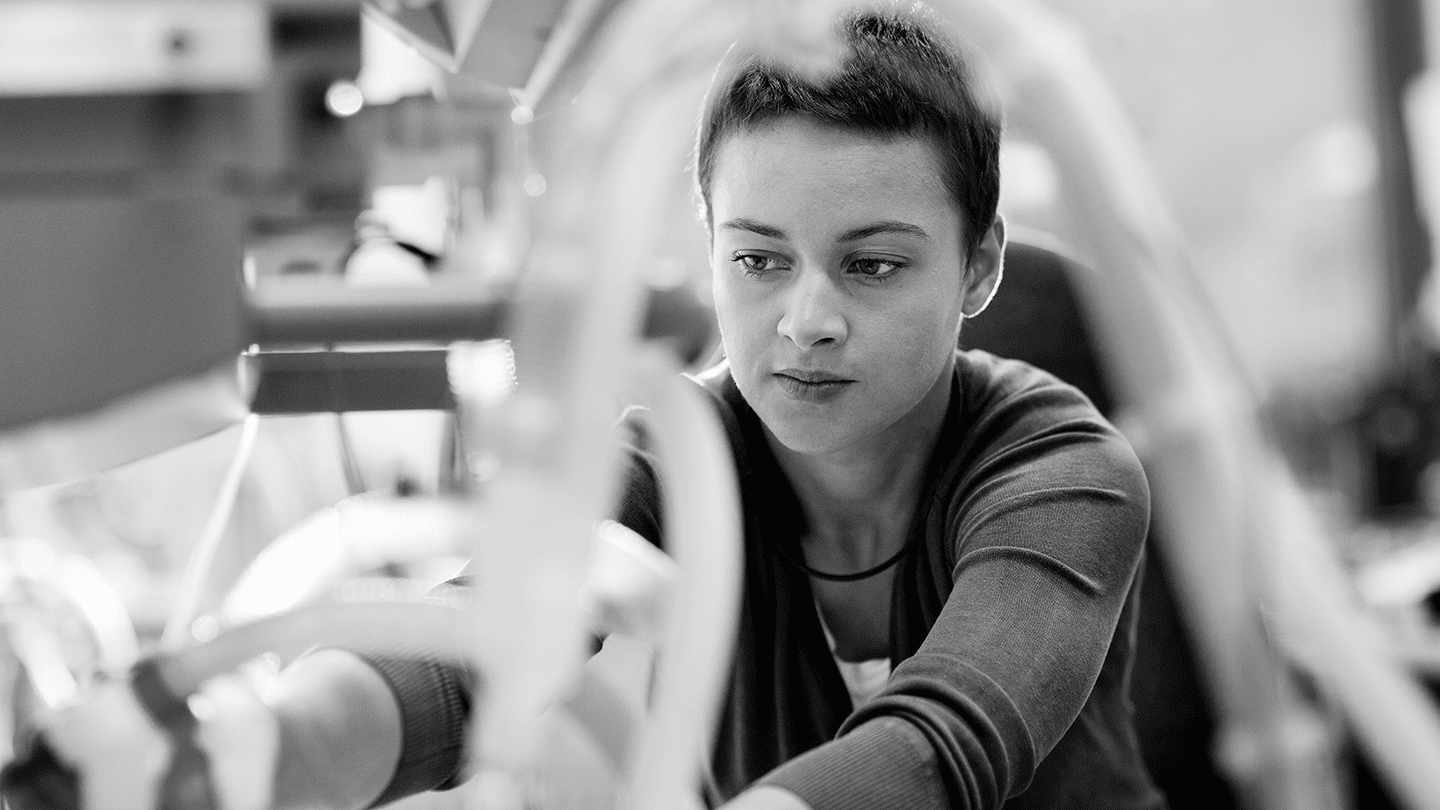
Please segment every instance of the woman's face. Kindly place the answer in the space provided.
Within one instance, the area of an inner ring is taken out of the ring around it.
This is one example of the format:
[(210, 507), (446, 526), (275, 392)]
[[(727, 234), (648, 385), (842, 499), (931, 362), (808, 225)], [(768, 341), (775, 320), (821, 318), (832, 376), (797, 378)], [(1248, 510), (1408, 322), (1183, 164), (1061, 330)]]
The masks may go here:
[(792, 451), (817, 455), (865, 447), (865, 440), (881, 439), (935, 389), (950, 366), (967, 291), (963, 225), (958, 211), (940, 179), (939, 166), (928, 142), (915, 138), (878, 138), (820, 126), (801, 119), (787, 119), (761, 130), (729, 136), (718, 148), (710, 192), (713, 235), (711, 258), (715, 302), (726, 355), (739, 390), (777, 440)]

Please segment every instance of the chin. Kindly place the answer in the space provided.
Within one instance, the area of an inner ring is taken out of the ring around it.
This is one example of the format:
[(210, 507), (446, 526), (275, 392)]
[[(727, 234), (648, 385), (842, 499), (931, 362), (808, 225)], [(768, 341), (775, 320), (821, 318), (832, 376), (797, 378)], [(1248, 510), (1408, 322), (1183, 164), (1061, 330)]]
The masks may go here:
[(799, 418), (789, 414), (782, 415), (775, 413), (775, 409), (762, 407), (756, 410), (762, 422), (778, 442), (792, 452), (810, 456), (820, 456), (849, 447), (860, 439), (860, 431), (846, 421), (833, 415), (818, 414)]

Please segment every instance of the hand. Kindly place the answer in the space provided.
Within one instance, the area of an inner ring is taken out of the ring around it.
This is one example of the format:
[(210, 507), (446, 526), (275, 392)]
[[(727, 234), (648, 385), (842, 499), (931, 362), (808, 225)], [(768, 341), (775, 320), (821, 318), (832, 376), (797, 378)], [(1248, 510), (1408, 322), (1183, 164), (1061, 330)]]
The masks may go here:
[(209, 758), (212, 782), (222, 810), (265, 810), (272, 805), (274, 779), (279, 743), (279, 724), (275, 713), (262, 702), (244, 679), (236, 675), (222, 675), (207, 681), (191, 701), (192, 711), (197, 717), (196, 742)]
[(793, 793), (778, 787), (763, 785), (748, 789), (730, 801), (721, 806), (720, 810), (811, 810), (809, 805)]

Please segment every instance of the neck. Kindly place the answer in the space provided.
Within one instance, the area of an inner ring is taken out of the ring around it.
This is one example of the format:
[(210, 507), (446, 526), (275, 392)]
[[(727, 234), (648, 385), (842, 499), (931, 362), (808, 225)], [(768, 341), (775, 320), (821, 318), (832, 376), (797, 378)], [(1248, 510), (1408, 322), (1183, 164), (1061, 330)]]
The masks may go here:
[(808, 556), (814, 563), (827, 559), (846, 568), (863, 567), (878, 562), (898, 550), (908, 536), (909, 525), (922, 492), (925, 473), (940, 434), (949, 405), (954, 365), (952, 358), (922, 400), (904, 416), (882, 432), (862, 442), (824, 454), (813, 455), (798, 453), (784, 446), (766, 429), (767, 439), (778, 463), (793, 487), (807, 520), (808, 532), (803, 542)]

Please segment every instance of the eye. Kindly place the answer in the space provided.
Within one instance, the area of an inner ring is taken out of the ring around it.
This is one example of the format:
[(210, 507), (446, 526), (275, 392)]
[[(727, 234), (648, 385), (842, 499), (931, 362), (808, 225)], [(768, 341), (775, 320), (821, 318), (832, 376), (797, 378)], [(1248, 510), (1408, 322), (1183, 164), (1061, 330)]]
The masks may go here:
[(775, 257), (767, 254), (757, 253), (738, 252), (732, 255), (732, 262), (738, 263), (745, 271), (747, 275), (756, 275), (777, 270), (785, 269), (785, 265)]
[(888, 280), (904, 267), (904, 263), (895, 260), (871, 257), (857, 259), (850, 264), (851, 271), (861, 276), (867, 280), (880, 281)]

